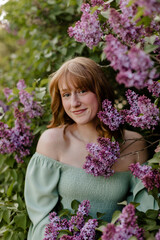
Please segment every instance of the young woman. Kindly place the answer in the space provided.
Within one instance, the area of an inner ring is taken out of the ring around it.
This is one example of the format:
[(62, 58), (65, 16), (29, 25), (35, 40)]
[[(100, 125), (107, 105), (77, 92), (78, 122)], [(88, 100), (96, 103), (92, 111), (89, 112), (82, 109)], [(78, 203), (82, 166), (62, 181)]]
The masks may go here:
[[(115, 210), (122, 209), (122, 205), (116, 204), (125, 200), (132, 193), (133, 179), (128, 169), (129, 164), (139, 161), (142, 165), (147, 159), (147, 154), (145, 150), (140, 152), (145, 146), (145, 142), (142, 140), (141, 135), (135, 132), (120, 129), (116, 132), (112, 132), (98, 119), (97, 114), (101, 109), (101, 105), (104, 98), (114, 102), (113, 92), (110, 87), (107, 79), (100, 67), (93, 60), (82, 57), (78, 57), (64, 63), (58, 71), (52, 75), (50, 86), (51, 102), (53, 117), (48, 129), (43, 133), (39, 140), (36, 151), (29, 164), (26, 175), (25, 197), (28, 213), (32, 223), (28, 235), (28, 240), (40, 240), (44, 238), (44, 233), (45, 225), (49, 222), (48, 215), (61, 202), (65, 208), (71, 208), (71, 202), (75, 199), (79, 201), (89, 200), (91, 204), (90, 216), (96, 217), (96, 212), (102, 212), (107, 214), (103, 218), (110, 222), (112, 214)], [(105, 178), (101, 176), (97, 177), (86, 173), (84, 169), (82, 168), (88, 154), (86, 147), (86, 143), (96, 143), (99, 136), (111, 138), (114, 134), (115, 138), (123, 140), (121, 148), (121, 156), (114, 165), (115, 174), (109, 178)], [(134, 196), (130, 198), (134, 200), (136, 193), (134, 191)], [(140, 138), (141, 140), (133, 141)]]

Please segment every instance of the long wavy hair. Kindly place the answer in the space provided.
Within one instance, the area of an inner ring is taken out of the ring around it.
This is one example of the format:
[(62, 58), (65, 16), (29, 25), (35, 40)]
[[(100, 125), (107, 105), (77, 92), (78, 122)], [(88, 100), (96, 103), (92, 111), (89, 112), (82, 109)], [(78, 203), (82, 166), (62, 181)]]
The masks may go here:
[[(106, 76), (99, 65), (92, 60), (88, 58), (82, 57), (76, 57), (76, 58), (66, 61), (56, 72), (51, 75), (51, 81), (50, 79), (49, 89), (51, 97), (51, 101), (52, 117), (50, 124), (49, 123), (48, 128), (59, 127), (66, 126), (75, 123), (65, 112), (62, 104), (61, 97), (58, 85), (61, 80), (65, 81), (67, 85), (71, 82), (75, 88), (88, 90), (96, 94), (99, 106), (99, 111), (102, 110), (102, 100), (106, 99), (110, 100), (114, 105), (114, 93), (112, 89)], [(100, 136), (108, 137), (115, 136), (115, 137), (119, 135), (120, 131), (111, 132), (108, 127), (101, 122), (97, 116), (97, 130)]]

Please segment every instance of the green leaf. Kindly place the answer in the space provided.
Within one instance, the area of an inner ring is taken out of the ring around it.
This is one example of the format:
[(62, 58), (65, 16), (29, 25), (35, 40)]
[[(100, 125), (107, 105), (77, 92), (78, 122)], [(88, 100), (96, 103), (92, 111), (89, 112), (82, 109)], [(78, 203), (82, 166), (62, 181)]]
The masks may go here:
[(123, 201), (119, 203), (116, 204), (120, 205), (125, 205), (126, 206), (127, 205), (127, 201), (125, 201), (127, 200)]
[(144, 52), (148, 54), (148, 53), (152, 52), (158, 48), (160, 46), (157, 45), (145, 44), (144, 48)]
[(145, 25), (143, 26), (148, 27), (150, 24), (152, 19), (150, 17), (146, 16), (142, 17), (137, 23), (136, 26)]
[(71, 208), (76, 211), (77, 211), (80, 204), (80, 202), (76, 200), (73, 200), (71, 204)]
[(45, 79), (42, 79), (40, 83), (40, 87), (42, 87), (48, 84), (49, 80), (48, 78), (43, 78)]
[(9, 224), (10, 220), (10, 212), (7, 208), (6, 210), (4, 210), (3, 214), (3, 218), (6, 223)]
[(25, 230), (26, 228), (26, 215), (23, 213), (19, 214), (18, 215), (14, 217), (14, 220), (17, 226), (18, 227), (19, 227)]
[(95, 6), (91, 8), (91, 14), (93, 14), (99, 7), (100, 6)]
[(158, 215), (158, 210), (154, 210), (150, 209), (148, 211), (147, 209), (146, 215), (147, 217), (152, 219), (156, 219)]
[(121, 213), (122, 212), (118, 210), (114, 212), (112, 216), (112, 220), (111, 223), (113, 223), (114, 224), (118, 219)]
[(104, 216), (105, 215), (107, 214), (103, 213), (97, 212), (97, 217), (98, 219)]
[(128, 7), (132, 6), (132, 4), (136, 1), (134, 0), (130, 0), (128, 4), (125, 6)]
[(19, 93), (19, 89), (15, 88), (12, 89), (13, 93), (13, 94), (18, 95)]
[(138, 20), (142, 15), (143, 17), (144, 12), (144, 8), (142, 7), (138, 7), (138, 9), (137, 13), (134, 17), (133, 19), (134, 21)]
[(159, 227), (157, 225), (156, 221), (149, 219), (145, 219), (144, 229), (148, 231), (151, 231), (159, 229)]
[(134, 236), (133, 236), (128, 239), (129, 240), (139, 240)]
[(72, 235), (72, 233), (68, 230), (60, 230), (58, 235), (57, 238), (58, 239), (63, 236), (66, 235)]
[(62, 209), (64, 210), (60, 210), (58, 214), (60, 216), (58, 217), (66, 216), (70, 216), (71, 213), (69, 209)]
[(14, 182), (12, 182), (9, 187), (7, 191), (7, 195), (9, 198), (12, 194), (12, 193)]
[(108, 19), (110, 15), (110, 9), (109, 9), (105, 11), (101, 11), (101, 13), (100, 13), (104, 18)]
[(3, 211), (4, 210), (0, 209), (0, 223), (2, 221), (3, 215)]

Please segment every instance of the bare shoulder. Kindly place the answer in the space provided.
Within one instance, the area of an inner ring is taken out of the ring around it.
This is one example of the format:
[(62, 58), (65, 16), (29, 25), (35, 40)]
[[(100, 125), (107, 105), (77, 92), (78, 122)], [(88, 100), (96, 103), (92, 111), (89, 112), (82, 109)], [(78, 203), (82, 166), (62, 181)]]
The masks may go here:
[(64, 128), (60, 128), (56, 127), (58, 128), (53, 128), (45, 130), (41, 136), (38, 142), (36, 150), (39, 153), (49, 157), (56, 160), (59, 160), (59, 155), (60, 145), (62, 148), (63, 142), (63, 136)]
[(124, 130), (124, 137), (125, 143), (122, 147), (122, 153), (124, 149), (125, 154), (126, 153), (128, 152), (135, 153), (135, 156), (138, 156), (135, 158), (135, 162), (145, 163), (143, 162), (147, 161), (147, 156), (148, 156), (146, 148), (147, 145), (145, 140), (142, 135), (136, 132), (128, 130)]

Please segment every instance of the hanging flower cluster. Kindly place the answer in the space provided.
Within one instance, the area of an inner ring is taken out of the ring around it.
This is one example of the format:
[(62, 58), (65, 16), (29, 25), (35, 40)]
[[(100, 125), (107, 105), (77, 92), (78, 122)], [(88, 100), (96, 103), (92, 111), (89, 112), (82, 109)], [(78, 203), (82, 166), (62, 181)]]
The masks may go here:
[(143, 165), (143, 166), (138, 163), (134, 164), (131, 164), (129, 167), (129, 168), (134, 176), (140, 179), (144, 185), (148, 190), (148, 191), (153, 190), (154, 186), (155, 187), (159, 189), (160, 189), (160, 172), (156, 169), (152, 169), (152, 167), (151, 166)]
[(123, 208), (122, 212), (118, 220), (118, 222), (117, 226), (111, 223), (108, 223), (104, 231), (102, 236), (102, 240), (118, 240), (116, 239), (128, 240), (132, 237), (136, 237), (139, 240), (143, 240), (144, 238), (143, 233), (144, 235), (144, 230), (140, 228), (136, 222), (137, 216), (135, 216), (135, 208), (132, 204), (128, 204), (127, 206)]
[[(75, 27), (70, 27), (68, 31), (70, 37), (74, 37), (76, 41), (85, 43), (89, 48), (98, 45), (99, 41), (106, 42), (106, 46), (103, 50), (106, 55), (107, 60), (109, 60), (111, 65), (118, 73), (116, 77), (117, 82), (126, 86), (124, 87), (136, 87), (137, 89), (141, 89), (150, 86), (148, 91), (152, 92), (151, 87), (152, 89), (151, 82), (158, 79), (158, 72), (154, 64), (149, 55), (144, 51), (147, 43), (147, 38), (155, 36), (155, 29), (158, 33), (160, 29), (160, 22), (156, 20), (155, 13), (159, 13), (160, 3), (155, 0), (151, 0), (147, 1), (143, 0), (139, 1), (133, 1), (131, 5), (131, 0), (120, 0), (118, 7), (118, 10), (110, 6), (109, 1), (105, 2), (101, 0), (91, 0), (90, 3), (82, 4), (82, 11), (83, 13), (80, 21), (76, 22)], [(157, 47), (153, 51), (159, 59), (159, 45), (160, 37), (158, 34), (151, 44)], [(147, 25), (141, 24), (141, 13), (148, 19)], [(101, 13), (107, 19), (100, 21)], [(160, 90), (153, 90), (153, 94), (157, 95)], [(139, 14), (138, 9), (142, 9)], [(97, 7), (95, 11), (94, 7)]]
[[(10, 127), (6, 124), (2, 122), (0, 122), (0, 153), (2, 154), (6, 154), (6, 153), (10, 154), (15, 153), (15, 158), (18, 163), (23, 162), (23, 158), (28, 155), (30, 154), (30, 150), (29, 150), (32, 144), (33, 140), (34, 137), (30, 128), (29, 123), (30, 123), (32, 118), (38, 117), (42, 115), (43, 114), (43, 110), (41, 106), (40, 106), (38, 102), (34, 101), (34, 96), (30, 94), (24, 90), (26, 87), (24, 80), (20, 80), (17, 84), (17, 88), (19, 91), (19, 102), (13, 102), (12, 106), (13, 108), (15, 121), (14, 119), (14, 127)], [(4, 91), (6, 97), (9, 102), (13, 97), (13, 91), (8, 88), (7, 87)]]
[(75, 27), (69, 27), (68, 32), (70, 37), (74, 37), (77, 42), (85, 42), (88, 47), (91, 48), (92, 48), (98, 44), (102, 36), (102, 32), (98, 18), (98, 15), (96, 10), (92, 15), (90, 8), (90, 5), (88, 4), (82, 4), (81, 10), (83, 13), (81, 17), (80, 21), (76, 22), (76, 23)]
[(157, 106), (152, 103), (150, 99), (143, 95), (144, 96), (140, 96), (133, 91), (132, 92), (129, 88), (126, 93), (127, 99), (130, 105), (130, 109), (128, 110), (122, 110), (124, 116), (125, 115), (126, 116), (125, 119), (126, 122), (135, 127), (139, 127), (143, 129), (154, 129), (155, 126), (158, 125), (159, 120), (160, 122), (159, 114), (159, 110)]
[(158, 75), (156, 72), (155, 68), (153, 68), (154, 63), (151, 60), (149, 56), (143, 51), (135, 46), (132, 46), (129, 50), (127, 46), (122, 44), (119, 40), (112, 35), (111, 34), (106, 36), (106, 46), (104, 50), (105, 53), (107, 58), (111, 63), (110, 65), (112, 66), (114, 70), (119, 70), (119, 72), (116, 77), (117, 82), (121, 84), (123, 83), (126, 87), (133, 87), (133, 86), (139, 89), (146, 87), (149, 82), (154, 79), (158, 77)]
[(114, 141), (112, 141), (108, 138), (100, 138), (99, 136), (98, 141), (99, 144), (91, 143), (87, 144), (87, 150), (88, 150), (90, 154), (86, 157), (86, 161), (83, 167), (87, 173), (91, 174), (95, 176), (102, 176), (106, 177), (106, 178), (111, 176), (114, 174), (114, 170), (112, 168), (113, 164), (115, 163), (117, 159), (120, 155), (120, 148), (118, 142)]
[[(70, 218), (69, 220), (65, 218), (61, 219), (59, 216), (58, 217), (56, 212), (52, 212), (49, 216), (50, 222), (46, 227), (45, 232), (45, 238), (42, 240), (51, 240), (49, 239), (55, 240), (59, 239), (64, 240), (85, 240), (83, 239), (94, 240), (95, 238), (95, 229), (98, 225), (98, 221), (95, 219), (88, 219), (86, 222), (86, 219), (88, 216), (90, 208), (90, 203), (88, 200), (84, 200), (79, 206), (78, 210), (76, 214), (76, 215), (71, 216), (71, 220)], [(58, 236), (61, 231), (62, 230), (66, 230), (66, 234), (65, 234), (61, 237)]]
[(111, 131), (114, 131), (118, 129), (120, 125), (120, 124), (124, 124), (124, 118), (122, 114), (121, 116), (117, 109), (113, 107), (111, 101), (110, 101), (107, 99), (105, 99), (102, 104), (103, 111), (99, 111), (98, 114), (99, 119), (102, 121), (103, 121), (103, 123), (109, 127)]

